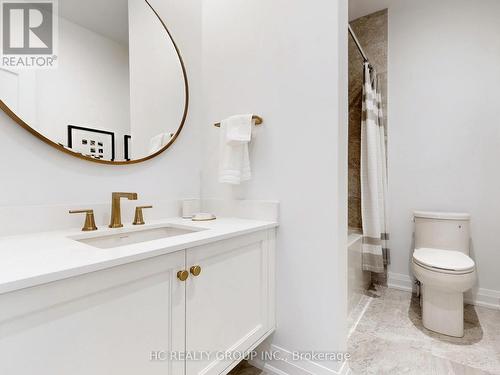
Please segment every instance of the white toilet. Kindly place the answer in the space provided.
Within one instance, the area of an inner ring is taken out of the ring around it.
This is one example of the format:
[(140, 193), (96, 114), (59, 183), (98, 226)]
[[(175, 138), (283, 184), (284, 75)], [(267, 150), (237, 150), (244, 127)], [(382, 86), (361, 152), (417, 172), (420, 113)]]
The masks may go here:
[(475, 263), (469, 256), (470, 242), (470, 215), (462, 213), (448, 213), (415, 211), (414, 215), (415, 227), (415, 248), (413, 253), (412, 264), (414, 275), (421, 284), (423, 326), (430, 330), (450, 336), (459, 337), (464, 336), (463, 299), (463, 293), (472, 288), (476, 279)]

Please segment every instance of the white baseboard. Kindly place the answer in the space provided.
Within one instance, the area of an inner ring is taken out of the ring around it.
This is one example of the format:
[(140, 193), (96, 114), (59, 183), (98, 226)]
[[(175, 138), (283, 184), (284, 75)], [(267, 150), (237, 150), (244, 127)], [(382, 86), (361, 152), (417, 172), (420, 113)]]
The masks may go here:
[(481, 288), (478, 288), (466, 293), (465, 294), (464, 302), (475, 305), (493, 309), (500, 310), (500, 291), (493, 290)]
[[(500, 291), (493, 290), (482, 288), (476, 288), (471, 291), (465, 293), (464, 299), (465, 303), (493, 309), (500, 310)], [(389, 288), (401, 290), (410, 292), (415, 291), (415, 285), (412, 279), (407, 275), (389, 272), (387, 283)]]
[(309, 360), (293, 361), (286, 359), (291, 357), (292, 352), (274, 345), (272, 345), (262, 350), (271, 351), (278, 354), (279, 359), (266, 360), (256, 359), (251, 360), (250, 364), (260, 369), (270, 375), (349, 375), (351, 372), (347, 361), (339, 362), (336, 370), (327, 368), (320, 364)]
[(408, 275), (389, 272), (388, 271), (387, 282), (387, 286), (390, 288), (410, 292), (415, 291), (415, 286), (414, 282)]

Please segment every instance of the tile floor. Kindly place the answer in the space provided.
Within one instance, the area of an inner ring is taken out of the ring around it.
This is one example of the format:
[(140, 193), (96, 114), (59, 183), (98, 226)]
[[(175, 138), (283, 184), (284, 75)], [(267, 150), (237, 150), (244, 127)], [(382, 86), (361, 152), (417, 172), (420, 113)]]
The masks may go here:
[(424, 328), (421, 322), (421, 311), (418, 298), (410, 293), (381, 287), (368, 292), (371, 300), (365, 313), (349, 338), (348, 349), (352, 356), (350, 366), (354, 375), (374, 374), (457, 375), (475, 375), (500, 374), (500, 311), (467, 305), (465, 309), (465, 334), (463, 338), (454, 338), (432, 332)]
[(267, 374), (258, 369), (250, 365), (245, 361), (243, 361), (227, 375), (265, 375)]
[[(368, 291), (369, 304), (363, 316), (351, 334), (348, 341), (348, 350), (352, 356), (350, 367), (353, 375), (407, 375), (500, 375), (500, 311), (468, 305), (465, 308), (465, 334), (463, 338), (454, 338), (432, 332), (423, 327), (421, 321), (421, 311), (418, 298), (410, 293), (381, 287)], [(266, 375), (266, 374), (242, 361), (229, 375)]]

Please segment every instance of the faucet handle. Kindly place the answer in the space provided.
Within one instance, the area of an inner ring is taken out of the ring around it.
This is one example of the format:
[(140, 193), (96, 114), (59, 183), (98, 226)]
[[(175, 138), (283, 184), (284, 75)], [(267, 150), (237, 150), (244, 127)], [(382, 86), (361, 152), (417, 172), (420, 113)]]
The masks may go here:
[(86, 215), (84, 226), (83, 225), (82, 231), (94, 231), (98, 229), (96, 226), (94, 217), (94, 213), (93, 209), (84, 209), (80, 210), (70, 210), (69, 212), (70, 214), (74, 214), (85, 213)]
[(143, 225), (145, 224), (143, 214), (143, 209), (149, 209), (154, 207), (151, 205), (147, 206), (140, 206), (136, 207), (134, 221), (133, 220), (133, 225)]

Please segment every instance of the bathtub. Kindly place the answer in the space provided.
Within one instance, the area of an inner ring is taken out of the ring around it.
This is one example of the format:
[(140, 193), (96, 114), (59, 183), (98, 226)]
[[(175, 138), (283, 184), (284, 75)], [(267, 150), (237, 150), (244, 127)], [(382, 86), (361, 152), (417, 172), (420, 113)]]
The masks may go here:
[(369, 287), (371, 282), (371, 277), (370, 272), (362, 270), (362, 234), (360, 230), (350, 228), (348, 234), (348, 305), (348, 315), (350, 315), (360, 302), (366, 291)]

